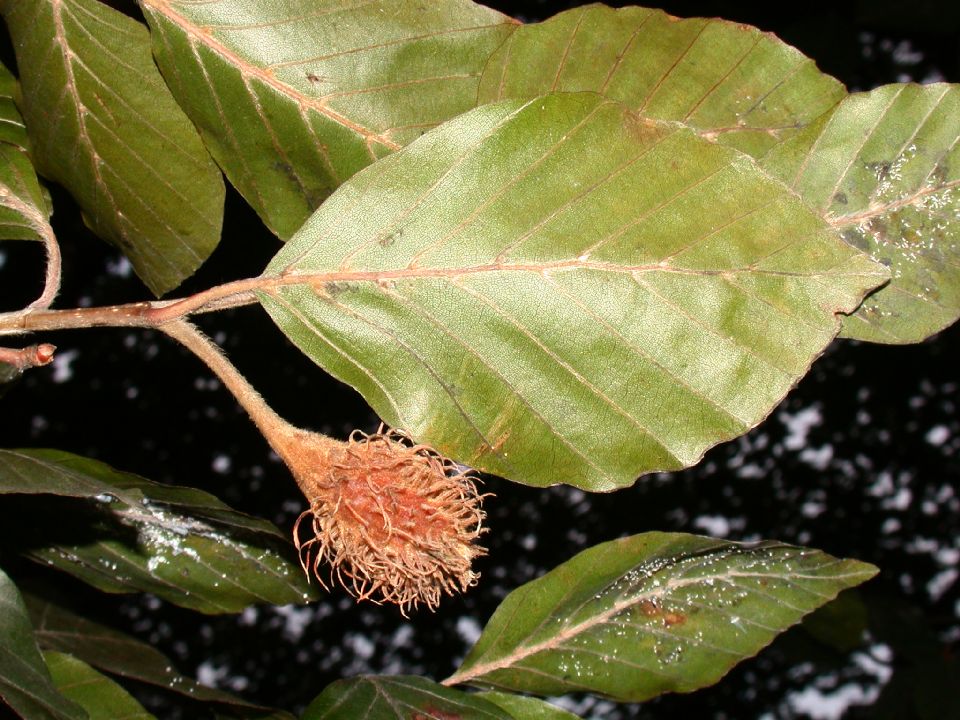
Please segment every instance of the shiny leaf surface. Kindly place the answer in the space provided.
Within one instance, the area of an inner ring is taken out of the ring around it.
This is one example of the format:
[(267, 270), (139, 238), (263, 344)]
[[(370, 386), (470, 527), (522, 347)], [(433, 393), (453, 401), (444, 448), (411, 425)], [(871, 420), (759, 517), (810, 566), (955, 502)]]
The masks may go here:
[(621, 701), (640, 702), (666, 692), (687, 692), (714, 683), (739, 661), (754, 655), (780, 633), (845, 589), (866, 581), (878, 571), (873, 566), (853, 560), (840, 560), (824, 553), (773, 542), (742, 544), (689, 535), (651, 532), (591, 547), (542, 577), (515, 590), (502, 602), (458, 671), (446, 682), (474, 684), (513, 691), (547, 695), (591, 691)]
[(532, 697), (496, 691), (486, 691), (478, 694), (479, 697), (490, 702), (507, 711), (514, 720), (579, 720), (579, 716), (541, 700)]
[(41, 174), (65, 185), (81, 206), (87, 223), (97, 234), (118, 247), (129, 259), (140, 277), (158, 296), (176, 287), (197, 269), (219, 242), (224, 196), (222, 179), (193, 126), (175, 102), (152, 61), (149, 33), (143, 25), (96, 0), (0, 0), (0, 7), (13, 40), (23, 93), (22, 109), (32, 143), (36, 165)]
[(99, 462), (57, 451), (31, 450), (1, 450), (0, 455), (0, 494), (47, 494), (78, 498), (61, 522), (61, 527), (73, 523), (77, 532), (52, 541), (43, 539), (55, 534), (41, 530), (27, 549), (31, 557), (66, 571), (104, 591), (121, 593), (139, 591), (151, 592), (178, 605), (211, 613), (239, 611), (251, 603), (296, 604), (315, 596), (283, 537), (272, 524), (234, 511), (209, 494), (189, 488), (162, 485), (128, 473), (121, 473)]
[(78, 615), (60, 606), (28, 593), (25, 598), (30, 617), (34, 625), (36, 638), (41, 648), (69, 654), (100, 670), (176, 693), (195, 701), (227, 706), (243, 717), (260, 718), (290, 718), (286, 714), (251, 704), (223, 691), (205, 686), (176, 671), (171, 660), (151, 646), (128, 635)]
[(622, 106), (590, 92), (487, 105), (442, 126), (344, 185), (270, 263), (262, 279), (260, 300), (286, 334), (323, 368), (359, 389), (383, 419), (460, 461), (522, 483), (544, 486), (561, 482), (604, 491), (630, 484), (642, 473), (691, 466), (712, 445), (748, 431), (768, 414), (838, 331), (837, 313), (854, 309), (866, 291), (886, 280), (886, 270), (843, 242), (790, 192), (758, 171), (751, 159), (679, 126), (640, 118)]
[(188, 112), (230, 180), (276, 234), (288, 239), (331, 191), (358, 170), (416, 138), (427, 129), (474, 106), (482, 64), (516, 25), (504, 16), (467, 0), (380, 0), (359, 3), (352, 0), (207, 1), (143, 0), (142, 5), (154, 36), (157, 61), (177, 99)]
[(497, 706), (476, 696), (442, 686), (425, 678), (409, 676), (363, 676), (332, 683), (313, 701), (302, 715), (300, 720), (427, 720), (512, 720), (511, 716)]
[(818, 70), (812, 60), (768, 33), (749, 26), (718, 19), (697, 18), (680, 20), (658, 10), (636, 7), (613, 9), (598, 4), (569, 10), (541, 23), (522, 26), (498, 49), (484, 69), (479, 96), (480, 103), (510, 98), (528, 99), (551, 91), (594, 91), (620, 101), (647, 117), (683, 122), (707, 136), (757, 157), (782, 139), (796, 132), (836, 104), (846, 93), (841, 83)]
[(43, 657), (50, 672), (54, 683), (63, 695), (76, 703), (86, 711), (90, 720), (156, 720), (135, 699), (120, 686), (85, 663), (69, 655), (55, 652), (46, 652)]
[(791, 186), (824, 215), (848, 243), (863, 250), (892, 269), (891, 283), (870, 296), (855, 314), (844, 320), (842, 334), (847, 337), (881, 343), (915, 343), (955, 322), (960, 314), (960, 117), (960, 86), (939, 83), (924, 86), (897, 84), (850, 96), (802, 133), (780, 145), (763, 160), (763, 167)]
[(15, 583), (0, 569), (0, 700), (24, 717), (34, 720), (86, 720), (87, 715), (81, 708), (58, 692), (37, 646), (23, 600)]

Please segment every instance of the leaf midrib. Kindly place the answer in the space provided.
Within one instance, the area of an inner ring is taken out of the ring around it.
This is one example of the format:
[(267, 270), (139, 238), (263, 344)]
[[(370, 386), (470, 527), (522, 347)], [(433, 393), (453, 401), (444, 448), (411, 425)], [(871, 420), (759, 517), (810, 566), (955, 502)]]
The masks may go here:
[[(52, 0), (50, 6), (56, 42), (59, 47), (66, 80), (65, 92), (69, 93), (73, 101), (81, 143), (87, 149), (87, 155), (95, 183), (101, 189), (110, 205), (116, 210), (117, 205), (112, 192), (104, 179), (100, 170), (100, 157), (92, 141), (87, 126), (86, 105), (80, 96), (73, 66), (73, 55), (63, 21), (63, 0)], [(116, 229), (124, 239), (128, 234), (118, 222)]]
[[(506, 263), (500, 262), (458, 267), (426, 267), (410, 265), (400, 268), (372, 270), (352, 270), (343, 268), (327, 271), (301, 270), (286, 270), (278, 275), (264, 275), (254, 281), (252, 290), (268, 291), (285, 286), (298, 285), (322, 286), (326, 284), (354, 282), (380, 283), (408, 279), (454, 279), (464, 276), (488, 273), (529, 272), (548, 277), (557, 272), (585, 270), (627, 274), (658, 272), (707, 277), (722, 276), (730, 277), (741, 273), (793, 277), (814, 277), (829, 274), (825, 272), (799, 272), (767, 269), (750, 266), (721, 269), (705, 269), (687, 268), (658, 263), (627, 265), (610, 262), (576, 259), (530, 263)], [(843, 273), (848, 276), (877, 275), (883, 274), (879, 272)]]
[(838, 229), (850, 226), (862, 224), (877, 217), (892, 213), (906, 207), (918, 205), (929, 196), (948, 191), (960, 185), (960, 179), (938, 185), (925, 187), (915, 192), (888, 203), (871, 203), (868, 208), (858, 213), (835, 216), (827, 216), (827, 222), (833, 227)]
[(222, 43), (215, 39), (211, 33), (194, 24), (190, 20), (174, 10), (166, 0), (144, 0), (145, 4), (156, 11), (183, 31), (193, 45), (200, 45), (215, 52), (248, 77), (254, 77), (282, 96), (292, 99), (301, 107), (313, 110), (364, 138), (368, 146), (372, 143), (379, 144), (392, 151), (399, 150), (402, 146), (388, 138), (385, 134), (376, 132), (334, 110), (324, 103), (322, 98), (312, 97), (296, 91), (289, 85), (277, 79), (274, 74), (267, 69), (260, 68), (246, 60)]
[(868, 573), (862, 571), (825, 576), (791, 573), (788, 578), (781, 574), (734, 571), (681, 579), (668, 579), (662, 586), (618, 600), (607, 609), (590, 617), (582, 622), (568, 627), (549, 638), (533, 645), (519, 645), (516, 651), (496, 660), (478, 664), (455, 673), (443, 681), (444, 685), (462, 684), (504, 668), (508, 668), (533, 655), (554, 649), (568, 640), (588, 631), (594, 627), (612, 620), (620, 613), (644, 601), (655, 601), (663, 598), (669, 593), (687, 586), (729, 581), (733, 578), (743, 578), (767, 580), (803, 579), (807, 580), (834, 581), (863, 576)]

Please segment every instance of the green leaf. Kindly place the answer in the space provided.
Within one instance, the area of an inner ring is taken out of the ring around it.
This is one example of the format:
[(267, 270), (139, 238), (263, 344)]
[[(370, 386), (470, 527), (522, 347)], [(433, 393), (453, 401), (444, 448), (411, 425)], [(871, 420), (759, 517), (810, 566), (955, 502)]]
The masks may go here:
[(57, 540), (59, 527), (39, 527), (28, 555), (62, 569), (104, 591), (120, 593), (146, 591), (179, 605), (209, 613), (236, 612), (252, 603), (295, 604), (316, 597), (280, 532), (270, 523), (232, 510), (213, 496), (198, 490), (155, 483), (132, 474), (118, 472), (99, 462), (55, 450), (0, 450), (0, 493), (49, 494), (86, 499), (70, 505), (71, 511), (57, 521), (58, 525), (79, 524), (83, 530)]
[(505, 710), (516, 720), (578, 720), (578, 716), (539, 699), (515, 694), (495, 691), (486, 691), (476, 696), (492, 703)]
[(377, 0), (357, 3), (351, 0), (279, 0), (272, 2), (142, 0), (141, 4), (153, 32), (156, 59), (175, 96), (190, 115), (223, 171), (273, 232), (287, 240), (331, 191), (361, 168), (421, 135), (425, 130), (473, 107), (483, 63), (516, 25), (507, 17), (467, 0)]
[(425, 678), (409, 676), (361, 676), (332, 683), (312, 702), (301, 716), (300, 720), (432, 720), (447, 720), (452, 717), (461, 720), (512, 720), (511, 716), (494, 704), (464, 692), (444, 687)]
[(45, 652), (44, 658), (54, 683), (61, 693), (81, 706), (88, 714), (90, 720), (150, 720), (155, 717), (150, 714), (130, 695), (121, 687), (83, 662), (69, 655), (55, 652)]
[(939, 83), (928, 85), (888, 85), (866, 93), (853, 94), (802, 133), (781, 144), (762, 160), (764, 168), (791, 186), (828, 219), (845, 240), (891, 268), (891, 283), (867, 298), (858, 311), (843, 321), (843, 336), (880, 343), (915, 343), (952, 324), (960, 315), (960, 117), (960, 86)]
[(118, 676), (145, 683), (176, 693), (195, 701), (227, 706), (246, 717), (268, 717), (285, 718), (290, 716), (278, 711), (273, 715), (269, 709), (246, 702), (228, 693), (202, 685), (176, 671), (170, 659), (151, 646), (128, 635), (75, 614), (58, 605), (27, 593), (25, 599), (29, 613), (34, 625), (37, 642), (44, 649), (67, 653), (94, 667)]
[(0, 0), (0, 7), (13, 40), (23, 91), (23, 111), (40, 173), (64, 185), (78, 201), (92, 230), (122, 250), (141, 278), (158, 296), (176, 287), (205, 261), (219, 241), (224, 199), (223, 181), (195, 130), (167, 90), (151, 56), (149, 34), (143, 25), (95, 0)]
[(778, 634), (843, 590), (866, 581), (878, 571), (873, 566), (853, 560), (840, 560), (821, 552), (772, 542), (741, 544), (682, 534), (651, 532), (597, 545), (581, 553), (540, 578), (516, 589), (502, 602), (460, 668), (446, 683), (465, 683), (544, 695), (589, 691), (621, 701), (640, 702), (666, 692), (688, 692), (716, 682), (735, 664), (757, 653)]
[(88, 717), (81, 708), (60, 694), (54, 686), (49, 673), (37, 646), (23, 600), (16, 586), (4, 572), (0, 569), (0, 700), (29, 720), (84, 720)]
[(813, 61), (772, 35), (752, 27), (717, 19), (694, 18), (681, 21), (661, 11), (638, 7), (612, 9), (599, 4), (565, 11), (544, 22), (521, 27), (497, 50), (485, 67), (479, 93), (480, 104), (508, 98), (528, 99), (552, 91), (595, 91), (622, 102), (648, 118), (681, 121), (711, 138), (757, 157), (831, 108), (846, 94), (841, 83), (818, 70)]
[(679, 125), (641, 119), (621, 105), (589, 92), (487, 105), (449, 122), (345, 184), (268, 265), (261, 282), (260, 301), (289, 338), (326, 370), (357, 388), (385, 420), (464, 463), (527, 484), (545, 486), (561, 482), (603, 492), (632, 483), (641, 473), (692, 466), (711, 445), (747, 432), (771, 411), (838, 331), (836, 313), (856, 308), (865, 291), (886, 280), (886, 270), (843, 242), (794, 195), (759, 171), (748, 156), (705, 140)]
[(24, 123), (15, 102), (17, 94), (16, 80), (5, 66), (0, 62), (0, 239), (42, 240), (52, 234), (48, 221), (50, 211), (33, 167), (29, 151), (29, 143)]

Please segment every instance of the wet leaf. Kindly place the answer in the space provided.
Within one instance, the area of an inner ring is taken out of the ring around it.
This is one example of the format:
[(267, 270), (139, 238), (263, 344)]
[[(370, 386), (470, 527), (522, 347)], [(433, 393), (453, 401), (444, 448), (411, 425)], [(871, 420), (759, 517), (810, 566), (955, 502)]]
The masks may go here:
[(22, 716), (34, 720), (84, 720), (88, 717), (81, 708), (60, 694), (54, 685), (36, 643), (24, 603), (16, 586), (4, 572), (0, 570), (0, 673), (0, 700)]
[(629, 484), (641, 473), (692, 466), (710, 446), (748, 431), (771, 411), (838, 331), (837, 312), (853, 310), (867, 290), (886, 280), (886, 270), (843, 242), (793, 194), (760, 172), (751, 159), (674, 124), (641, 119), (617, 103), (586, 92), (484, 106), (444, 125), (345, 184), (277, 255), (264, 273), (260, 300), (289, 338), (325, 369), (358, 389), (384, 420), (464, 463), (525, 484), (545, 486), (561, 482), (603, 492)]
[(652, 532), (597, 545), (581, 553), (544, 576), (515, 590), (502, 602), (460, 668), (448, 681), (544, 695), (591, 691), (620, 701), (639, 702), (666, 692), (688, 692), (718, 681), (733, 665), (757, 653), (778, 634), (836, 596), (842, 590), (864, 582), (878, 572), (873, 566), (853, 560), (840, 560), (821, 552), (772, 542), (741, 544), (688, 535)]
[(514, 720), (579, 720), (578, 716), (574, 714), (536, 698), (497, 691), (488, 691), (477, 694), (477, 696), (494, 704), (507, 711)]
[(476, 696), (442, 686), (425, 678), (409, 676), (361, 676), (332, 683), (312, 702), (301, 716), (301, 720), (512, 720), (511, 716), (495, 705)]
[(16, 80), (5, 66), (0, 62), (0, 239), (41, 240), (51, 232), (48, 222), (50, 211), (33, 167), (29, 152), (29, 142), (23, 120), (15, 103), (17, 92)]
[(710, 137), (757, 157), (831, 108), (846, 94), (841, 83), (818, 70), (813, 61), (767, 32), (748, 26), (723, 20), (699, 18), (680, 20), (658, 10), (636, 7), (613, 9), (598, 4), (565, 11), (542, 23), (526, 25), (516, 30), (491, 58), (484, 69), (479, 96), (480, 103), (510, 98), (528, 99), (552, 91), (595, 91), (620, 101), (647, 117), (682, 122)]
[(189, 113), (224, 172), (273, 232), (288, 239), (331, 191), (358, 170), (418, 137), (427, 129), (474, 106), (482, 64), (516, 25), (507, 17), (467, 0), (377, 0), (359, 3), (345, 0), (284, 0), (268, 3), (215, 0), (200, 3), (176, 0), (143, 0), (142, 7), (154, 34), (156, 59), (176, 97)]
[(170, 659), (151, 646), (123, 633), (75, 614), (58, 605), (27, 593), (25, 601), (35, 628), (35, 636), (41, 648), (69, 654), (102, 671), (155, 686), (181, 695), (195, 701), (232, 707), (244, 717), (269, 718), (284, 718), (288, 715), (246, 702), (228, 693), (202, 685), (176, 671)]
[(848, 243), (867, 252), (892, 269), (892, 282), (868, 297), (858, 311), (843, 321), (842, 336), (881, 343), (915, 343), (957, 321), (960, 311), (960, 87), (941, 83), (928, 85), (888, 85), (866, 93), (853, 94), (803, 132), (781, 145), (763, 159), (763, 166), (792, 187), (825, 216)]
[(158, 295), (175, 288), (198, 268), (219, 242), (225, 192), (220, 174), (205, 150), (196, 131), (167, 90), (151, 56), (149, 34), (143, 25), (96, 0), (0, 0), (0, 7), (13, 40), (23, 93), (23, 111), (39, 172), (65, 186), (78, 201), (92, 230), (119, 248), (129, 258), (140, 278)]
[(104, 591), (120, 593), (147, 591), (181, 606), (211, 613), (239, 611), (251, 603), (297, 604), (315, 596), (282, 534), (270, 523), (232, 510), (213, 496), (199, 490), (159, 484), (82, 457), (51, 450), (0, 450), (0, 494), (46, 494), (80, 498), (57, 523), (76, 529), (59, 541), (56, 527), (41, 528), (28, 551), (31, 557), (66, 571)]
[(69, 655), (55, 652), (46, 652), (43, 657), (55, 684), (62, 694), (82, 707), (87, 713), (90, 720), (149, 720), (154, 718), (130, 695), (121, 687), (80, 660)]

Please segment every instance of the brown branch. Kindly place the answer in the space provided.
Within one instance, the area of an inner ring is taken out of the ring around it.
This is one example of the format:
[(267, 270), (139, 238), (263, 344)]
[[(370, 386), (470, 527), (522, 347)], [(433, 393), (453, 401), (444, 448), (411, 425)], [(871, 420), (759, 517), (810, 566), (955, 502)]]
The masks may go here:
[(43, 366), (49, 364), (54, 359), (55, 346), (48, 343), (43, 343), (19, 349), (0, 347), (0, 363), (5, 363), (13, 366), (20, 371), (30, 368)]
[(44, 220), (41, 234), (47, 257), (44, 288), (40, 296), (26, 308), (27, 313), (38, 309), (46, 309), (50, 307), (59, 291), (61, 278), (61, 255), (59, 245), (50, 225)]
[(257, 301), (251, 290), (264, 282), (257, 277), (218, 286), (185, 298), (174, 300), (130, 303), (118, 305), (64, 310), (36, 309), (14, 313), (0, 314), (0, 335), (15, 335), (42, 331), (75, 329), (93, 327), (132, 327), (157, 328), (165, 323), (190, 315), (216, 311), (251, 304)]

